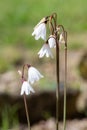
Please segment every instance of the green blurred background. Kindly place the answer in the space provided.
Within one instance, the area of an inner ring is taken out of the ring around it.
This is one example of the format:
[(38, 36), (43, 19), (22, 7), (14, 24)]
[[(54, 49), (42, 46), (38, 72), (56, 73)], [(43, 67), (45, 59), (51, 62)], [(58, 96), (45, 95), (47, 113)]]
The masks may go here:
[(2, 73), (14, 66), (19, 59), (20, 61), (22, 56), (23, 58), (24, 52), (24, 51), (33, 49), (33, 51), (42, 45), (43, 42), (41, 40), (35, 41), (35, 40), (31, 35), (34, 27), (39, 21), (39, 20), (45, 16), (52, 14), (54, 12), (56, 12), (58, 16), (58, 24), (63, 24), (68, 33), (68, 48), (72, 50), (73, 49), (79, 49), (84, 48), (86, 47), (86, 43), (87, 25), (87, 1), (85, 0), (42, 0), (44, 1), (38, 0), (0, 0), (0, 73)]

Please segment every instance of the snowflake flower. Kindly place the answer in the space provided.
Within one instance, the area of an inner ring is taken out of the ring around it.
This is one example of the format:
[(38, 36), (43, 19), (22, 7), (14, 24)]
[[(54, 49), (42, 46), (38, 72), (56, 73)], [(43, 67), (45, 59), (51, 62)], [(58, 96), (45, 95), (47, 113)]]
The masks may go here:
[(55, 36), (54, 35), (50, 35), (49, 40), (48, 38), (49, 47), (51, 48), (55, 48), (56, 47), (56, 43)]
[(41, 58), (45, 55), (47, 56), (45, 57), (50, 57), (50, 55), (52, 59), (53, 57), (52, 53), (49, 46), (49, 45), (45, 43), (42, 47), (40, 51), (38, 52), (39, 58)]
[(29, 95), (31, 91), (33, 94), (35, 92), (33, 88), (31, 86), (27, 81), (24, 81), (21, 88), (21, 93), (19, 94), (23, 95), (25, 93), (27, 95)]
[(64, 34), (62, 33), (60, 34), (59, 43), (61, 44), (65, 44)]
[(43, 18), (35, 27), (33, 32), (32, 35), (33, 37), (35, 34), (35, 39), (38, 40), (39, 38), (43, 38), (41, 39), (46, 40), (46, 22), (47, 22), (46, 18)]
[(41, 75), (41, 73), (35, 68), (31, 66), (30, 66), (28, 70), (28, 82), (30, 82), (32, 84), (36, 81), (40, 80), (39, 79), (44, 77), (45, 76)]

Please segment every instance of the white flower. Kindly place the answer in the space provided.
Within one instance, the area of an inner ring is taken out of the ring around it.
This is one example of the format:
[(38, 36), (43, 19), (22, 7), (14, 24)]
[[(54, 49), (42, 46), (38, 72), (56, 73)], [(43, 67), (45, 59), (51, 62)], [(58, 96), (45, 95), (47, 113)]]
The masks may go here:
[(42, 20), (36, 25), (32, 34), (33, 37), (35, 34), (35, 39), (38, 40), (39, 38), (43, 38), (41, 39), (46, 40), (46, 25), (47, 19), (46, 18), (42, 18), (44, 19), (40, 19)]
[(36, 81), (40, 80), (38, 79), (45, 77), (42, 75), (41, 74), (37, 69), (33, 67), (29, 67), (28, 72), (28, 82), (30, 82), (32, 84)]
[(38, 40), (39, 38), (43, 38), (41, 39), (46, 40), (46, 24), (45, 23), (41, 23), (39, 24), (35, 27), (33, 32), (32, 35), (33, 37), (35, 34), (35, 39)]
[(59, 43), (61, 44), (65, 44), (64, 34), (62, 33), (60, 34)]
[(25, 92), (26, 95), (29, 95), (31, 91), (32, 93), (36, 92), (34, 90), (27, 81), (24, 81), (21, 88), (21, 94), (22, 96)]
[(50, 49), (51, 48), (55, 48), (56, 47), (56, 43), (55, 38), (52, 34), (49, 38), (48, 42), (49, 44)]
[(47, 56), (45, 57), (50, 57), (50, 55), (52, 59), (53, 57), (52, 53), (48, 44), (44, 44), (39, 52), (38, 51), (39, 58), (41, 58), (45, 55)]

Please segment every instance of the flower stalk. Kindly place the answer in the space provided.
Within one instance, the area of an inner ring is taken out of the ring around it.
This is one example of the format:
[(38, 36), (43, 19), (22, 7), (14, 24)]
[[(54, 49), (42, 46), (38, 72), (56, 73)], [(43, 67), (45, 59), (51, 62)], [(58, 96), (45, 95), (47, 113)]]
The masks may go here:
[(59, 84), (60, 86), (59, 81), (59, 76), (60, 78), (59, 71), (59, 46), (57, 38), (56, 39), (56, 75), (57, 81), (56, 94), (56, 130), (60, 129), (58, 128), (59, 124), (59, 117), (58, 119), (59, 111), (59, 107), (58, 109), (59, 105)]
[(57, 22), (56, 24), (57, 20), (57, 14), (55, 13), (53, 14), (54, 26), (54, 32), (56, 39), (56, 77), (57, 81), (56, 94), (56, 130), (60, 129), (59, 128), (59, 89), (60, 83), (59, 79), (60, 75), (59, 70), (59, 35), (57, 31), (56, 32), (56, 28)]
[(67, 80), (67, 33), (66, 30), (64, 34), (65, 38), (65, 74), (64, 87), (64, 107), (63, 120), (63, 128), (64, 126), (63, 130), (67, 129), (66, 128), (66, 94)]
[(24, 93), (23, 95), (25, 108), (27, 120), (29, 130), (31, 130), (30, 123), (28, 110), (26, 98), (26, 94)]
[[(29, 117), (28, 109), (27, 104), (25, 91), (23, 95), (23, 96), (25, 108), (27, 121), (28, 125), (28, 129), (31, 130)], [(26, 64), (23, 65), (22, 76), (22, 81), (23, 83), (25, 79), (24, 78), (24, 70), (26, 65), (28, 68), (28, 65)]]

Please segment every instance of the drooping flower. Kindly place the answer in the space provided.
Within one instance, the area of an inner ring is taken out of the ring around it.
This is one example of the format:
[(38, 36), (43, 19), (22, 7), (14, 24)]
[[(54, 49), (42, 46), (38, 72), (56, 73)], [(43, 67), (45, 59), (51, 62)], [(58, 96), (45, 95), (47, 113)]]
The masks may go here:
[(52, 53), (49, 46), (49, 45), (45, 43), (42, 47), (40, 51), (38, 52), (39, 58), (41, 58), (46, 55), (46, 57), (50, 57), (50, 55), (52, 59), (53, 57)]
[(65, 44), (64, 34), (62, 33), (61, 32), (59, 40), (59, 44)]
[(43, 18), (35, 27), (33, 32), (32, 35), (33, 37), (35, 34), (35, 39), (38, 40), (39, 38), (43, 38), (41, 39), (46, 40), (46, 18)]
[(37, 69), (31, 66), (30, 66), (28, 70), (28, 82), (30, 82), (32, 84), (36, 81), (40, 80), (39, 79), (44, 77)]
[(56, 47), (56, 43), (55, 36), (54, 35), (50, 35), (49, 40), (48, 38), (49, 47), (51, 48), (55, 48)]
[(33, 94), (35, 92), (33, 88), (31, 86), (27, 81), (24, 81), (21, 88), (21, 93), (19, 94), (23, 95), (25, 93), (27, 95), (29, 95), (31, 91)]

